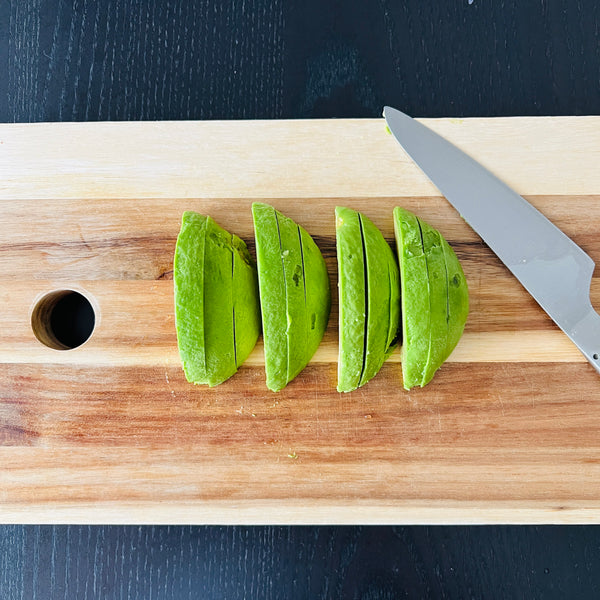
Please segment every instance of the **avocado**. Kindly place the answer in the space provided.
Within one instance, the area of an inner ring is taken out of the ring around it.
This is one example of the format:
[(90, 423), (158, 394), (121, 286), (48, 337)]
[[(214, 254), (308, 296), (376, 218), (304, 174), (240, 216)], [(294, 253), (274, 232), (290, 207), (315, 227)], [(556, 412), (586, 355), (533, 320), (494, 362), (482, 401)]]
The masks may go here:
[(174, 261), (175, 318), (179, 352), (185, 374), (188, 381), (198, 384), (218, 385), (233, 375), (251, 352), (258, 338), (260, 327), (257, 274), (244, 241), (220, 227), (212, 218), (187, 210), (183, 215), (181, 229), (177, 240)]
[(323, 336), (328, 321), (331, 302), (329, 282), (326, 266), (320, 251), (308, 233), (291, 219), (269, 205), (255, 202), (252, 207), (255, 230), (260, 298), (262, 312), (266, 379), (267, 387), (273, 391), (280, 391), (303, 370), (314, 354)]
[(431, 381), (435, 373), (448, 357), (462, 336), (469, 309), (468, 288), (462, 268), (453, 250), (440, 232), (407, 210), (397, 206), (394, 210), (394, 220), (400, 266), (401, 296), (403, 332), (402, 361), (403, 383), (406, 390), (418, 385), (422, 387)]
[(402, 362), (403, 384), (407, 390), (417, 385), (421, 385), (425, 374), (428, 359), (431, 321), (430, 314), (430, 299), (429, 280), (421, 230), (416, 216), (400, 207), (396, 207), (393, 212), (395, 231), (400, 268), (402, 331), (403, 342), (402, 349)]
[(392, 251), (379, 230), (365, 215), (348, 208), (336, 207), (336, 239), (338, 266), (339, 306), (339, 331), (338, 392), (348, 392), (362, 386), (378, 373), (383, 363), (390, 354), (396, 344), (400, 309), (399, 302), (398, 268)]

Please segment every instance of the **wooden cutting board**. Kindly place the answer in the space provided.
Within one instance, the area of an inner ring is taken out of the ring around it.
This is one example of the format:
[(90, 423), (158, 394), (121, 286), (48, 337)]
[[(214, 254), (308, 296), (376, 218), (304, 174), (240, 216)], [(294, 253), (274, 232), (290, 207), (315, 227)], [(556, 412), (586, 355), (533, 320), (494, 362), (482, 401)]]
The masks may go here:
[[(0, 522), (129, 523), (395, 523), (600, 522), (600, 377), (396, 144), (381, 120), (326, 120), (320, 121), (21, 124), (0, 127)], [(335, 296), (326, 338), (308, 368), (280, 394), (266, 390), (261, 342), (234, 378), (213, 390), (187, 384), (179, 364), (173, 318), (172, 257), (182, 211), (191, 209), (212, 215), (221, 225), (243, 237), (254, 252), (250, 203), (265, 199), (310, 231), (325, 255)], [(336, 393), (337, 317), (334, 208), (339, 204), (363, 210), (393, 242), (392, 209), (397, 204), (410, 209), (441, 230), (461, 259), (470, 287), (471, 311), (463, 340), (429, 386), (407, 392), (402, 389), (400, 355), (397, 351), (374, 380), (353, 394)], [(467, 151), (525, 196), (596, 260), (600, 260), (600, 117), (431, 120), (425, 122)], [(78, 290), (89, 299), (97, 315), (94, 333), (84, 345), (67, 351), (48, 348), (35, 337), (30, 320), (38, 299), (60, 289)], [(594, 278), (591, 300), (600, 308), (600, 279)]]

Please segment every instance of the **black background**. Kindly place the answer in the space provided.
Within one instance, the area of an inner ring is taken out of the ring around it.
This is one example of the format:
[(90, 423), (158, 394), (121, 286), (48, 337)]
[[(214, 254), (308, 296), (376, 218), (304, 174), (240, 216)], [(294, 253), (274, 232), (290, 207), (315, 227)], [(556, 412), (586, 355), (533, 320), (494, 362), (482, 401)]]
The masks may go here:
[[(600, 4), (594, 0), (405, 0), (303, 0), (181, 0), (1, 0), (0, 5), (0, 122), (111, 120), (377, 117), (388, 103), (416, 116), (470, 116), (600, 114)], [(248, 598), (355, 599), (436, 598), (598, 598), (600, 587), (600, 530), (595, 527), (508, 526), (476, 527), (177, 527), (0, 526), (0, 599), (58, 598), (223, 599)]]

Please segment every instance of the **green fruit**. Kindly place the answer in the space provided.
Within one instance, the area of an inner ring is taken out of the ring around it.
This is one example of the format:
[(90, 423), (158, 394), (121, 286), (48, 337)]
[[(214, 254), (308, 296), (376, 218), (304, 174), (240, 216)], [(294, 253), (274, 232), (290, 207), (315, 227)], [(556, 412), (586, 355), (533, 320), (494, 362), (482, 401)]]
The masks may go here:
[(267, 387), (273, 391), (280, 391), (303, 370), (314, 354), (323, 336), (329, 316), (331, 300), (328, 274), (322, 254), (308, 233), (293, 221), (269, 205), (255, 202), (252, 207), (254, 221), (261, 308), (262, 312), (266, 379)]
[(257, 341), (260, 325), (256, 271), (243, 241), (223, 229), (211, 218), (189, 211), (184, 213), (175, 251), (174, 268), (175, 316), (179, 351), (186, 377), (190, 382), (215, 386), (232, 376), (247, 357)]
[(399, 301), (398, 268), (393, 253), (377, 227), (365, 216), (351, 209), (336, 206), (336, 238), (339, 279), (339, 332), (338, 391), (343, 392), (351, 391), (363, 385), (376, 375), (396, 344), (399, 316)]
[(366, 276), (367, 336), (363, 370), (360, 382), (361, 387), (379, 372), (385, 360), (391, 353), (393, 349), (399, 322), (399, 314), (400, 292), (398, 284), (398, 268), (396, 260), (390, 247), (379, 230), (366, 216), (359, 213), (366, 264)]
[(255, 347), (260, 332), (261, 322), (258, 284), (256, 267), (244, 241), (234, 234), (232, 240), (234, 261), (233, 284), (233, 300), (235, 352), (236, 365), (240, 367)]
[(400, 280), (398, 262), (393, 253), (390, 253), (388, 263), (388, 271), (390, 302), (390, 308), (388, 334), (386, 341), (386, 345), (388, 349), (386, 353), (385, 360), (389, 357), (397, 345), (400, 334), (401, 305), (400, 292)]
[(416, 216), (397, 206), (394, 210), (394, 223), (400, 267), (402, 326), (403, 335), (402, 360), (403, 383), (406, 390), (422, 383), (425, 372), (429, 350), (430, 322), (429, 280), (420, 227)]
[(277, 212), (276, 217), (279, 229), (280, 247), (280, 254), (283, 265), (285, 286), (285, 310), (287, 321), (286, 341), (287, 347), (287, 357), (286, 384), (297, 376), (304, 368), (312, 355), (307, 358), (307, 340), (308, 330), (307, 326), (306, 303), (307, 299), (302, 245), (298, 225), (291, 219)]
[(365, 348), (366, 316), (367, 307), (365, 287), (366, 273), (360, 221), (357, 211), (342, 207), (335, 207), (336, 223), (336, 242), (338, 269), (339, 307), (339, 346), (337, 391), (342, 392), (351, 391), (359, 387), (363, 369)]
[(448, 285), (445, 259), (439, 232), (419, 218), (418, 223), (420, 227), (423, 241), (423, 247), (427, 265), (427, 274), (429, 285), (429, 309), (430, 313), (429, 346), (425, 370), (420, 385), (424, 386), (430, 381), (438, 368), (447, 359), (448, 315)]
[(403, 333), (402, 361), (403, 383), (406, 389), (427, 384), (455, 347), (463, 332), (468, 312), (468, 291), (463, 271), (455, 254), (441, 234), (429, 225), (405, 209), (396, 206), (394, 210), (394, 222), (400, 263)]
[(216, 385), (227, 379), (236, 371), (235, 356), (232, 283), (233, 279), (233, 255), (231, 234), (223, 230), (208, 216), (205, 231), (204, 270), (204, 339), (207, 379), (206, 383), (211, 386)]
[(204, 260), (206, 217), (193, 212), (184, 212), (182, 219), (182, 224), (177, 240), (174, 258), (174, 277), (175, 319), (179, 352), (185, 374), (188, 381), (196, 383), (207, 383), (204, 336)]
[(331, 295), (329, 275), (321, 252), (312, 238), (303, 228), (299, 226), (303, 256), (305, 286), (306, 294), (306, 305), (307, 349), (306, 353), (312, 357), (316, 351), (321, 342), (328, 323), (331, 305)]
[(287, 383), (287, 370), (288, 362), (287, 339), (286, 286), (278, 221), (275, 210), (268, 206), (256, 203), (252, 207), (255, 235), (259, 286), (265, 361), (265, 369), (267, 377), (267, 388), (274, 390), (282, 389)]
[(469, 298), (467, 282), (461, 265), (455, 253), (446, 240), (442, 238), (442, 247), (446, 266), (448, 295), (448, 332), (446, 352), (446, 356), (450, 356), (461, 337), (463, 333), (469, 311)]

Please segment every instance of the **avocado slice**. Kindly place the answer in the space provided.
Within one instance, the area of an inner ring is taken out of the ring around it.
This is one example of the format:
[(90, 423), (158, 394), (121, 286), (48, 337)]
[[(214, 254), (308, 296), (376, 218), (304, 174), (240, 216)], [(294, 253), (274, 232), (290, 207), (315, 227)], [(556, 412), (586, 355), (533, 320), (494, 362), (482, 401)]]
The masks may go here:
[(400, 296), (401, 290), (398, 262), (396, 257), (392, 252), (388, 262), (388, 276), (390, 303), (389, 325), (386, 343), (387, 351), (386, 350), (385, 361), (392, 354), (393, 350), (397, 347), (400, 336), (401, 302)]
[(339, 306), (339, 338), (338, 379), (337, 388), (338, 392), (348, 392), (358, 388), (362, 378), (366, 340), (366, 272), (360, 222), (358, 212), (344, 207), (335, 207), (336, 225), (336, 244), (338, 268)]
[(275, 210), (276, 219), (278, 224), (280, 240), (280, 259), (283, 263), (285, 286), (285, 297), (287, 328), (285, 333), (287, 346), (287, 359), (286, 384), (292, 380), (303, 370), (307, 363), (306, 356), (307, 350), (306, 301), (306, 288), (302, 246), (298, 226), (294, 221)]
[(212, 218), (208, 216), (206, 226), (204, 264), (204, 340), (206, 359), (207, 382), (210, 387), (220, 384), (236, 372), (233, 313), (233, 285), (234, 263), (231, 234), (220, 227)]
[(286, 290), (285, 276), (278, 222), (274, 208), (266, 204), (254, 203), (252, 207), (255, 235), (260, 301), (262, 317), (262, 326), (264, 346), (266, 381), (267, 387), (275, 392), (281, 389), (287, 384), (287, 370), (288, 366)]
[(243, 240), (221, 228), (213, 219), (188, 210), (182, 217), (182, 225), (177, 242), (174, 261), (175, 316), (179, 351), (186, 377), (190, 382), (215, 386), (232, 376), (247, 357), (257, 341), (260, 325), (256, 269)]
[(363, 367), (360, 382), (361, 387), (379, 372), (385, 360), (391, 353), (393, 340), (398, 327), (399, 312), (398, 308), (399, 298), (399, 286), (392, 287), (390, 282), (398, 279), (398, 267), (391, 249), (378, 228), (364, 215), (359, 212), (359, 219), (366, 263), (366, 304), (367, 308), (366, 341)]
[(329, 277), (325, 261), (321, 252), (311, 236), (302, 227), (298, 226), (300, 237), (303, 262), (303, 270), (305, 283), (306, 313), (306, 326), (307, 330), (306, 339), (306, 351), (307, 363), (314, 354), (321, 342), (328, 324), (331, 305), (331, 293)]
[(339, 330), (338, 391), (343, 392), (351, 391), (365, 384), (377, 374), (396, 343), (400, 310), (399, 301), (398, 267), (392, 251), (379, 230), (365, 215), (348, 208), (336, 207), (336, 237), (339, 279)]
[(446, 352), (446, 358), (450, 355), (456, 346), (463, 333), (469, 311), (469, 298), (467, 282), (461, 265), (454, 251), (447, 241), (442, 236), (441, 240), (447, 275), (447, 284), (448, 296), (447, 300), (448, 310), (448, 328)]
[(394, 221), (400, 261), (400, 275), (402, 299), (403, 340), (402, 357), (403, 382), (406, 389), (419, 385), (423, 387), (432, 379), (436, 371), (448, 357), (462, 336), (469, 309), (468, 288), (462, 268), (454, 252), (440, 232), (407, 210), (397, 207), (394, 210)]
[(204, 258), (206, 223), (207, 217), (191, 211), (183, 212), (181, 227), (177, 240), (174, 258), (174, 283), (175, 321), (179, 353), (187, 381), (195, 383), (206, 383), (206, 362), (204, 340)]
[(262, 309), (267, 387), (273, 391), (280, 391), (304, 369), (314, 354), (322, 338), (328, 322), (331, 300), (329, 281), (326, 266), (320, 251), (308, 233), (291, 219), (267, 204), (254, 203), (252, 207), (255, 226), (260, 299)]
[(260, 326), (261, 322), (257, 270), (244, 241), (234, 234), (232, 238), (234, 263), (233, 270), (233, 313), (235, 349), (235, 361), (238, 368), (245, 361), (255, 346), (260, 333)]
[(417, 385), (421, 385), (425, 374), (429, 352), (430, 330), (431, 325), (429, 280), (421, 230), (417, 217), (410, 212), (400, 207), (396, 207), (393, 212), (394, 224), (400, 267), (401, 301), (403, 342), (402, 349), (402, 362), (403, 384), (407, 390)]
[(418, 220), (422, 235), (424, 252), (427, 264), (427, 270), (429, 285), (429, 302), (430, 318), (429, 347), (426, 366), (420, 386), (424, 386), (430, 381), (437, 370), (447, 358), (447, 343), (449, 326), (448, 315), (448, 285), (446, 265), (440, 233), (420, 218)]

